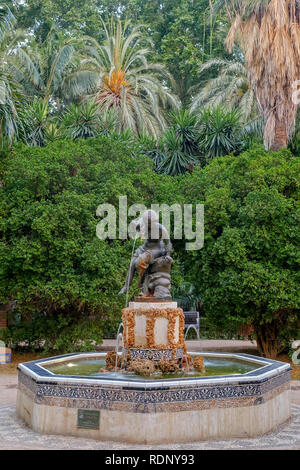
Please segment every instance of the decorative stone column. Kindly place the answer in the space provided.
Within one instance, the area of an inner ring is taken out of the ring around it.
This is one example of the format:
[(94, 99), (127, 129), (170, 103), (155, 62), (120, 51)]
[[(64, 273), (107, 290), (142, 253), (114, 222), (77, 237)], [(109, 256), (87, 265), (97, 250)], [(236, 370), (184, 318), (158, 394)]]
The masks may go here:
[(156, 360), (165, 359), (174, 360), (182, 358), (186, 350), (184, 342), (184, 315), (182, 309), (177, 307), (177, 303), (170, 301), (161, 302), (157, 301), (149, 302), (130, 302), (129, 307), (122, 310), (122, 318), (124, 330), (123, 337), (125, 352), (130, 352), (131, 359), (147, 359)]

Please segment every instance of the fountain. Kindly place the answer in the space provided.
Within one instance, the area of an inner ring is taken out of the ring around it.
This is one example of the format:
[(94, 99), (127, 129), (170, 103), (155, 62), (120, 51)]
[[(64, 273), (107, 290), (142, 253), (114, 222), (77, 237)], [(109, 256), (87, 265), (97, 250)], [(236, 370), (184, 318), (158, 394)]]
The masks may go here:
[[(118, 329), (115, 353), (83, 353), (69, 354), (20, 364), (17, 409), (18, 415), (37, 432), (78, 436), (104, 440), (112, 440), (148, 444), (179, 442), (207, 439), (238, 437), (251, 437), (269, 432), (290, 418), (290, 364), (244, 354), (218, 353), (191, 353), (186, 350), (184, 334), (184, 316), (182, 311), (172, 299), (170, 293), (172, 260), (171, 255), (172, 247), (167, 231), (158, 221), (158, 216), (152, 211), (148, 211), (134, 224), (147, 241), (133, 253), (125, 284), (119, 294), (126, 294), (126, 303), (122, 313), (122, 322)], [(139, 275), (140, 293), (138, 297), (127, 305), (128, 290), (136, 270)]]
[(186, 330), (185, 337), (184, 335), (184, 339), (185, 341), (188, 335), (188, 333), (191, 329), (195, 331), (196, 335), (198, 341), (200, 341), (199, 331), (196, 327), (195, 325), (189, 325)]

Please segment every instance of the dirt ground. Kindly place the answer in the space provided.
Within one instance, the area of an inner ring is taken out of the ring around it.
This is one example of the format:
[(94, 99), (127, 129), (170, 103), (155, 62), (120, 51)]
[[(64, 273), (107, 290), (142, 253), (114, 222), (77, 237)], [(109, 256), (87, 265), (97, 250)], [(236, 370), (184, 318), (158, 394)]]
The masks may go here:
[(43, 358), (49, 356), (49, 353), (48, 355), (41, 353), (30, 353), (12, 352), (12, 362), (8, 364), (0, 364), (0, 374), (17, 374), (17, 367), (19, 363), (26, 362)]
[(300, 380), (300, 365), (294, 365), (292, 362), (290, 357), (286, 354), (280, 354), (277, 358), (278, 361), (286, 362), (290, 363), (290, 364), (292, 368), (291, 375), (291, 379), (294, 380)]

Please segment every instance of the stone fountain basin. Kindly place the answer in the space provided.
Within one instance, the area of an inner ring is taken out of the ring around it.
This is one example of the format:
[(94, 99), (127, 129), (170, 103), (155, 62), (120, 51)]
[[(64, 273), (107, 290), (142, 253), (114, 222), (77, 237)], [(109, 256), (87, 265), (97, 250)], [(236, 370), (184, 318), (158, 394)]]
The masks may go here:
[(70, 435), (101, 440), (110, 440), (146, 444), (154, 444), (237, 437), (251, 437), (267, 433), (290, 418), (290, 364), (245, 354), (193, 352), (193, 356), (200, 355), (206, 358), (229, 358), (255, 364), (258, 368), (244, 374), (194, 377), (162, 380), (127, 379), (113, 378), (108, 373), (106, 377), (85, 377), (54, 374), (45, 367), (71, 360), (94, 358), (104, 359), (106, 353), (81, 353), (64, 355), (20, 364), (17, 403), (17, 414), (34, 430), (41, 433)]

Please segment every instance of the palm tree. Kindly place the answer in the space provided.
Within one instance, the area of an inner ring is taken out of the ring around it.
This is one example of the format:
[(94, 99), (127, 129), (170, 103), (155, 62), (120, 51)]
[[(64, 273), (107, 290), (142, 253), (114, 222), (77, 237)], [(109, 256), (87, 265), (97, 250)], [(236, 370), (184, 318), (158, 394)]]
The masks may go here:
[[(212, 58), (200, 67), (199, 72), (200, 77), (203, 72), (217, 71), (217, 76), (208, 80), (203, 88), (201, 83), (189, 91), (193, 95), (191, 110), (193, 112), (204, 106), (213, 107), (220, 105), (225, 106), (229, 109), (238, 109), (243, 120), (247, 121), (258, 117), (258, 106), (255, 95), (251, 87), (249, 82), (247, 70), (242, 59), (240, 60), (229, 60), (217, 58)], [(195, 90), (199, 91), (193, 96)]]
[(278, 150), (287, 146), (289, 136), (294, 129), (297, 107), (292, 98), (292, 86), (299, 79), (300, 73), (300, 0), (215, 0), (214, 9), (216, 13), (225, 6), (232, 23), (226, 42), (228, 47), (231, 51), (235, 41), (239, 43), (245, 54), (245, 62), (249, 75), (250, 82), (256, 96), (265, 122), (264, 140), (266, 149)]
[(22, 90), (15, 77), (13, 66), (15, 61), (18, 33), (14, 29), (16, 21), (9, 8), (0, 8), (0, 138), (1, 146), (4, 146), (8, 142), (9, 146), (18, 132), (18, 110), (23, 97)]
[(44, 43), (40, 45), (32, 43), (26, 48), (23, 47), (18, 56), (18, 62), (21, 68), (19, 79), (22, 83), (28, 95), (43, 99), (44, 103), (51, 101), (56, 104), (56, 108), (60, 110), (62, 100), (66, 100), (73, 91), (69, 89), (70, 83), (68, 79), (70, 75), (76, 67), (76, 60), (77, 56), (76, 45), (80, 41), (76, 39), (67, 39), (53, 27), (48, 34)]
[(100, 110), (114, 109), (118, 113), (121, 131), (127, 128), (131, 129), (140, 135), (145, 134), (157, 137), (164, 129), (166, 125), (163, 108), (177, 108), (178, 100), (169, 89), (167, 85), (172, 80), (168, 72), (162, 64), (148, 62), (148, 57), (151, 51), (148, 46), (151, 42), (150, 39), (144, 37), (139, 26), (131, 27), (129, 23), (118, 20), (116, 23), (112, 22), (109, 27), (103, 24), (106, 38), (103, 44), (99, 44), (95, 39), (88, 37), (84, 38), (86, 46), (84, 53), (90, 57), (82, 59), (80, 70), (76, 71), (70, 79), (71, 88), (76, 88), (81, 95), (87, 93), (94, 98)]

